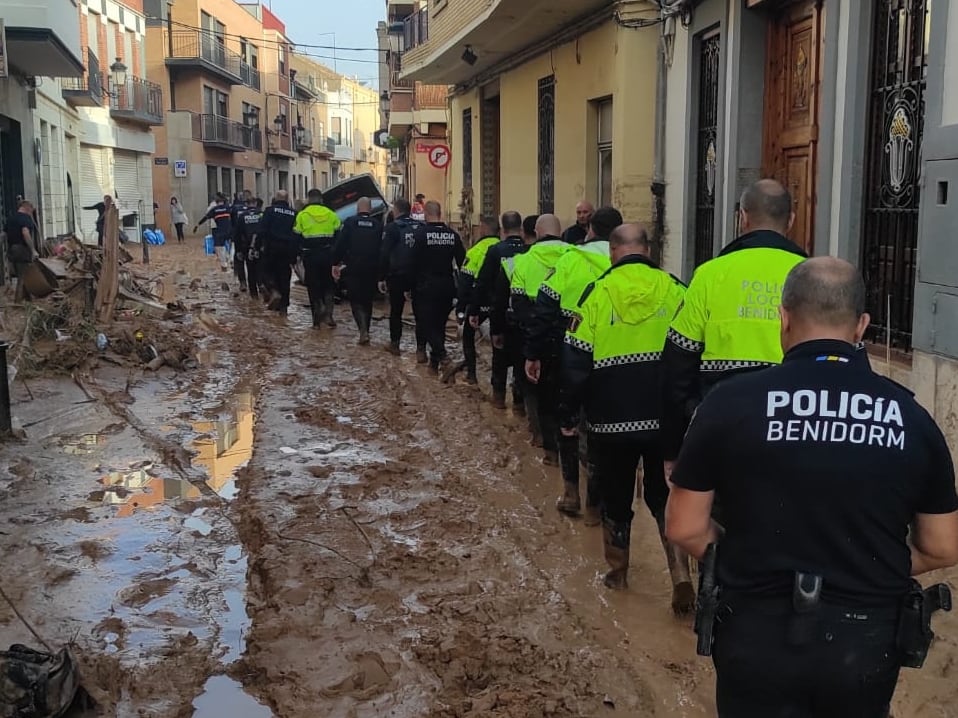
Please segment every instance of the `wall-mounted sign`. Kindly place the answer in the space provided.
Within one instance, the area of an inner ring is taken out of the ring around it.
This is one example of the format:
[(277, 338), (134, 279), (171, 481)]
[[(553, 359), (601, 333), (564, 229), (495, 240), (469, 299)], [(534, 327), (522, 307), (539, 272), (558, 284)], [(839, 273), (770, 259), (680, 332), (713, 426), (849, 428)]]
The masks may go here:
[(169, 166), (169, 157), (154, 157), (154, 164), (157, 166)]
[(174, 163), (174, 176), (179, 178), (183, 178), (187, 177), (187, 162), (184, 160), (176, 160)]
[(429, 161), (432, 166), (438, 169), (445, 169), (449, 164), (451, 159), (451, 155), (449, 147), (445, 145), (435, 145), (430, 148), (429, 155)]

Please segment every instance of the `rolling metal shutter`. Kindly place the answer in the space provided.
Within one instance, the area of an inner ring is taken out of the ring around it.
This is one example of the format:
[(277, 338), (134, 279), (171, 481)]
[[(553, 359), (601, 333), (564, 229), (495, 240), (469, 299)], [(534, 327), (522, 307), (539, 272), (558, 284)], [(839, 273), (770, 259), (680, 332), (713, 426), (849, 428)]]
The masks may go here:
[[(82, 145), (80, 149), (80, 181), (79, 192), (81, 207), (90, 206), (102, 201), (104, 195), (111, 192), (111, 178), (107, 152), (102, 148)], [(81, 210), (79, 212), (80, 230), (86, 242), (95, 242), (95, 226), (98, 213), (94, 210)]]

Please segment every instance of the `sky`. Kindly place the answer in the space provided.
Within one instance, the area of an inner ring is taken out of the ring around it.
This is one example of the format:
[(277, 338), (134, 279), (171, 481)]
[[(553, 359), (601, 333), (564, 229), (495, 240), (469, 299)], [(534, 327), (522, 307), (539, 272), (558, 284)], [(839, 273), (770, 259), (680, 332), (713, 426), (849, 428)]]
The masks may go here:
[[(310, 55), (319, 55), (315, 59), (331, 67), (335, 65), (339, 72), (365, 81), (372, 87), (378, 87), (378, 53), (371, 51), (347, 51), (338, 48), (377, 48), (376, 26), (380, 20), (385, 20), (386, 0), (263, 0), (264, 4), (286, 24), (288, 38), (294, 43), (326, 46), (329, 48), (304, 48), (304, 52)], [(331, 48), (335, 44), (337, 51)]]

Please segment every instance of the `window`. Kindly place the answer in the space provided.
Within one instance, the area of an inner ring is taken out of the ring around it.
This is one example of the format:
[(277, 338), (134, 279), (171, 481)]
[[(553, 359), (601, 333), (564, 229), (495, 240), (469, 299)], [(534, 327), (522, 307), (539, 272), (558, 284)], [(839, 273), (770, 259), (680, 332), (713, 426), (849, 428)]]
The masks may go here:
[(318, 138), (321, 142), (325, 142), (325, 126), (323, 122), (318, 122)]
[(245, 189), (244, 171), (240, 169), (236, 169), (234, 172), (235, 180), (235, 188), (238, 193)]
[(286, 105), (280, 103), (280, 114), (282, 126), (282, 132), (287, 133), (289, 132), (288, 109)]
[(289, 173), (286, 171), (278, 171), (278, 181), (279, 189), (287, 191), (289, 190)]
[(208, 86), (203, 86), (203, 108), (204, 114), (212, 114), (224, 117), (228, 117), (228, 95), (213, 88)]
[(287, 76), (287, 47), (284, 45), (279, 45), (278, 48), (279, 74), (284, 77)]
[(208, 196), (211, 202), (218, 190), (218, 183), (219, 173), (217, 167), (208, 165), (207, 168), (207, 178)]
[(321, 190), (322, 189), (326, 190), (329, 186), (329, 177), (328, 172), (321, 172), (322, 184)]
[(242, 104), (243, 122), (247, 127), (259, 127), (260, 108), (244, 101)]
[(125, 62), (129, 67), (130, 74), (132, 74), (134, 65), (133, 60), (133, 33), (129, 31), (125, 31), (123, 34), (123, 40), (124, 44), (123, 53), (124, 51), (123, 57)]
[(221, 169), (222, 181), (222, 185), (221, 190), (228, 198), (232, 197), (232, 172), (230, 168), (225, 167)]
[(248, 64), (254, 69), (258, 69), (258, 48), (254, 45), (248, 45), (249, 52), (249, 56), (247, 60)]
[(342, 145), (342, 118), (338, 117), (333, 117), (331, 120), (331, 136), (337, 145)]
[[(89, 49), (95, 54), (102, 65), (104, 60), (106, 59), (98, 45), (98, 30), (101, 16), (93, 12), (89, 12), (87, 16), (88, 44)], [(112, 60), (106, 63), (107, 68)]]
[(107, 45), (106, 51), (107, 55), (102, 64), (107, 67), (115, 61), (118, 56), (118, 51), (116, 39), (118, 25), (114, 23), (110, 22), (107, 25), (106, 35)]
[(600, 101), (596, 104), (597, 116), (597, 151), (598, 155), (597, 176), (598, 202), (599, 206), (608, 206), (612, 204), (613, 137), (613, 117), (612, 113), (613, 105), (612, 99)]

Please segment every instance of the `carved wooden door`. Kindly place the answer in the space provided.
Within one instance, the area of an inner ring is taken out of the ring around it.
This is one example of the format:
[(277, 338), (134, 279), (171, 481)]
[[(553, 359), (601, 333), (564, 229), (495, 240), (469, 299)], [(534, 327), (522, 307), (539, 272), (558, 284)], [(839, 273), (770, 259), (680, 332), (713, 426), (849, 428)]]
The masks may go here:
[(790, 237), (811, 254), (814, 248), (814, 218), (815, 212), (820, 78), (823, 50), (821, 1), (802, 0), (770, 15), (767, 55), (766, 98), (764, 132), (763, 175), (778, 179), (791, 192), (796, 218)]

